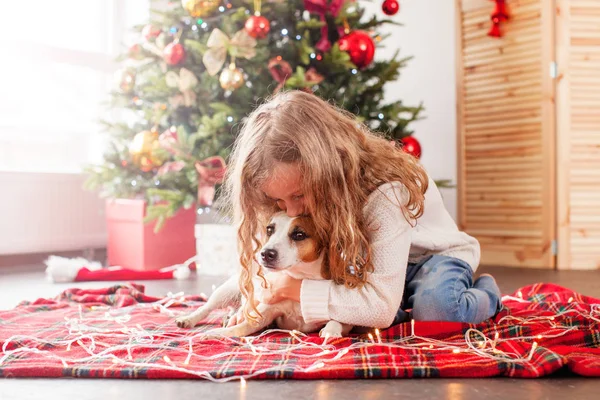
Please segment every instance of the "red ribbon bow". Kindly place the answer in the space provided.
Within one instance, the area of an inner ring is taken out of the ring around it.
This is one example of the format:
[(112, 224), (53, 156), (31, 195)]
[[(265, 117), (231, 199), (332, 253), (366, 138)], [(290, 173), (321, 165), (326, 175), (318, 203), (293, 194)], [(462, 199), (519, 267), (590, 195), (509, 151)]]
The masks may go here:
[(329, 14), (336, 18), (346, 0), (304, 0), (304, 9), (320, 16), (321, 21), (325, 23), (321, 30), (321, 37), (315, 46), (316, 49), (324, 53), (328, 51), (331, 47), (331, 43), (328, 38), (328, 27), (326, 21), (326, 14)]
[(214, 156), (195, 163), (195, 167), (198, 173), (198, 202), (200, 206), (209, 206), (213, 203), (215, 192), (215, 185), (222, 183), (226, 172), (226, 164), (224, 159), (219, 156)]
[(496, 2), (495, 10), (491, 15), (492, 26), (488, 33), (489, 36), (498, 38), (504, 36), (500, 28), (500, 24), (507, 21), (509, 18), (507, 7), (505, 0), (491, 0)]

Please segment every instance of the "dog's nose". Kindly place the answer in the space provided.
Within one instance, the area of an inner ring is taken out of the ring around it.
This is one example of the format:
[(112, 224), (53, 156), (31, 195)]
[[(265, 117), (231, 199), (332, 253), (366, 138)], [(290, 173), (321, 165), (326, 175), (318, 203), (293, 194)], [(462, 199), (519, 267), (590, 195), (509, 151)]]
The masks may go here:
[(261, 256), (264, 262), (272, 262), (276, 260), (278, 255), (277, 251), (273, 249), (266, 249), (268, 250), (264, 250), (261, 252)]

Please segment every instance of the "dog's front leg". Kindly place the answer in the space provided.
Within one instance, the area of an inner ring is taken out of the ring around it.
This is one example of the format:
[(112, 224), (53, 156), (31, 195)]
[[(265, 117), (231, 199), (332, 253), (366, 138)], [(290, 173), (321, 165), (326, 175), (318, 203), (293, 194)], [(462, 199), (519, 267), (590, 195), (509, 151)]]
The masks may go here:
[(343, 337), (347, 336), (353, 327), (352, 325), (343, 324), (337, 321), (331, 320), (325, 326), (319, 333), (319, 337), (325, 337), (336, 338)]
[(209, 315), (213, 310), (225, 307), (231, 305), (239, 306), (240, 298), (241, 296), (238, 283), (238, 275), (234, 275), (228, 279), (225, 283), (217, 288), (211, 295), (206, 303), (190, 314), (180, 317), (176, 319), (177, 326), (181, 328), (191, 328)]
[(271, 305), (261, 303), (256, 307), (262, 316), (254, 323), (246, 320), (236, 325), (230, 327), (213, 329), (206, 332), (207, 336), (215, 336), (238, 337), (248, 336), (261, 330), (272, 324), (274, 320), (284, 314), (284, 310), (279, 304), (279, 303)]

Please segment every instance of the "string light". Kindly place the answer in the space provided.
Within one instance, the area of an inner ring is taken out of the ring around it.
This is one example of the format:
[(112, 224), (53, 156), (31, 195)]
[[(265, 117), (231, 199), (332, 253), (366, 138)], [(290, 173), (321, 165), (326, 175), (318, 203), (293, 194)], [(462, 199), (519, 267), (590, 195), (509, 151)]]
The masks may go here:
[(311, 366), (304, 369), (305, 372), (309, 372), (323, 367), (325, 366), (324, 362), (319, 362), (312, 365)]
[(352, 69), (351, 72), (352, 74), (356, 75), (358, 73), (357, 69)]
[[(506, 336), (501, 339), (499, 330), (494, 331), (493, 338), (487, 337), (485, 333), (475, 328), (468, 329), (464, 335), (464, 341), (455, 339), (447, 341), (417, 336), (415, 332), (415, 320), (410, 320), (410, 336), (403, 336), (397, 339), (383, 341), (378, 329), (368, 335), (369, 341), (345, 339), (347, 344), (342, 347), (328, 344), (329, 335), (319, 344), (314, 338), (296, 330), (288, 331), (277, 329), (267, 330), (253, 337), (232, 338), (206, 332), (186, 331), (180, 333), (188, 345), (180, 347), (171, 347), (177, 333), (149, 331), (138, 323), (131, 324), (131, 312), (136, 308), (156, 309), (158, 313), (166, 310), (175, 316), (189, 312), (170, 310), (184, 299), (181, 292), (168, 295), (156, 302), (116, 310), (103, 307), (89, 308), (80, 306), (69, 315), (65, 316), (65, 325), (70, 333), (68, 337), (49, 340), (23, 335), (16, 335), (3, 342), (0, 366), (10, 357), (18, 358), (19, 354), (33, 353), (59, 362), (64, 366), (79, 367), (88, 363), (109, 362), (129, 367), (175, 371), (217, 382), (240, 380), (240, 384), (245, 387), (247, 379), (266, 373), (279, 371), (286, 366), (277, 365), (253, 371), (247, 374), (215, 378), (209, 372), (189, 367), (193, 360), (225, 360), (232, 357), (242, 357), (252, 354), (258, 357), (279, 355), (295, 359), (314, 362), (306, 368), (294, 367), (297, 372), (310, 372), (325, 367), (326, 364), (340, 359), (350, 352), (359, 353), (377, 345), (377, 351), (383, 352), (395, 349), (409, 351), (427, 349), (438, 352), (465, 353), (508, 363), (530, 363), (539, 345), (538, 341), (562, 336), (586, 326), (571, 325), (569, 317), (576, 315), (591, 321), (600, 322), (600, 304), (586, 305), (573, 302), (570, 308), (553, 315), (522, 317), (506, 315), (496, 321), (496, 329), (507, 329), (517, 325), (542, 324), (547, 328), (545, 333), (538, 333), (534, 336)], [(132, 353), (136, 350), (161, 352), (163, 362), (141, 362), (133, 360)], [(515, 347), (502, 345), (533, 339), (531, 349), (524, 354), (517, 354), (507, 350)], [(231, 345), (234, 350), (215, 354), (203, 351), (204, 347), (209, 348), (215, 344), (211, 340), (218, 340), (225, 345)], [(287, 334), (294, 342), (268, 339), (273, 334)], [(87, 355), (79, 356), (71, 349), (75, 342)], [(46, 349), (67, 348), (69, 356)], [(117, 357), (118, 352), (126, 352), (127, 358)], [(120, 341), (117, 345), (106, 343), (110, 339)], [(212, 318), (209, 325), (220, 318), (220, 314)], [(562, 317), (567, 318), (563, 325), (558, 319)], [(203, 342), (209, 337), (212, 342)]]
[(288, 35), (288, 29), (284, 28), (281, 31), (281, 35), (285, 36)]

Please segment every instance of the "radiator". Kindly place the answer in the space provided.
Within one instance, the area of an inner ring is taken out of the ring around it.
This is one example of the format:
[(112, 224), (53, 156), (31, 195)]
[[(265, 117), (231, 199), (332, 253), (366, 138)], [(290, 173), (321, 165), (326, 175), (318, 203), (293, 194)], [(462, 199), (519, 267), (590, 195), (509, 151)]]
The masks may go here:
[(95, 193), (86, 191), (82, 188), (84, 176), (79, 174), (0, 172), (0, 255), (31, 253), (69, 251), (105, 247), (107, 242), (104, 209), (104, 201)]

